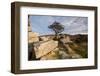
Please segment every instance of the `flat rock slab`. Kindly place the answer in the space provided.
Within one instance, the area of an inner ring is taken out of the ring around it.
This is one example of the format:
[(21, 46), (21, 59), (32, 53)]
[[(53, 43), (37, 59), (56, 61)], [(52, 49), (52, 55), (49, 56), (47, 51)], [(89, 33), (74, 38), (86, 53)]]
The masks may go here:
[(35, 47), (34, 45), (34, 49), (36, 57), (37, 58), (39, 58), (47, 54), (55, 49), (58, 45), (58, 41), (50, 40), (49, 41), (41, 42), (43, 43), (40, 42), (36, 43)]

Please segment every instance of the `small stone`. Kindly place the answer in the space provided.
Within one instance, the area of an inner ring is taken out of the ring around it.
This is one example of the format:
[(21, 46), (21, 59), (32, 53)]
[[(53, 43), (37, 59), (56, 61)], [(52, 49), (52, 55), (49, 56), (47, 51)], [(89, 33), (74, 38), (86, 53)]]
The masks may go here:
[(78, 54), (73, 54), (72, 57), (73, 59), (82, 58), (82, 56)]

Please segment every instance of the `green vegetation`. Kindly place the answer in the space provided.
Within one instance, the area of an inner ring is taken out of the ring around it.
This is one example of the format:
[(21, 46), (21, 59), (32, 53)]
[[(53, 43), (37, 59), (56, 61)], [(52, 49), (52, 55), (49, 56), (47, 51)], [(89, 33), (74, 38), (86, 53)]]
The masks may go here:
[[(82, 43), (78, 43), (70, 44), (69, 46), (77, 53), (83, 57), (81, 58), (87, 58), (88, 56), (88, 52), (87, 45), (88, 44), (84, 43), (86, 45), (83, 45), (83, 41)], [(76, 44), (77, 46), (78, 47), (75, 46)]]

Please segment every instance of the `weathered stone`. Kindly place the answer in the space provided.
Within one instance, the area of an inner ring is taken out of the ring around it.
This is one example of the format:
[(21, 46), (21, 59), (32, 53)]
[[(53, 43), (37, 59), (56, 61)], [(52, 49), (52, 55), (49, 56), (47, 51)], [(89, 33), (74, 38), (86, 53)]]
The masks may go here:
[(71, 41), (69, 36), (68, 36), (66, 37), (65, 37), (59, 40), (63, 43), (72, 43), (72, 41)]
[(30, 32), (28, 34), (28, 41), (29, 43), (38, 42), (39, 40), (39, 39), (38, 35), (39, 37), (38, 33)]
[(37, 38), (33, 38), (29, 39), (29, 43), (38, 42), (39, 40), (38, 36)]
[(36, 58), (39, 58), (47, 54), (55, 49), (58, 45), (58, 41), (50, 40), (48, 41), (43, 42), (39, 42), (35, 44), (34, 45), (34, 49), (36, 56)]
[(47, 41), (49, 39), (46, 37), (40, 37), (41, 41)]
[(40, 36), (39, 35), (38, 33), (33, 32), (29, 32), (28, 34), (29, 38), (36, 37)]
[(32, 31), (31, 26), (28, 26), (28, 32), (31, 32)]
[(72, 57), (73, 59), (82, 58), (82, 56), (78, 54), (73, 54)]
[(51, 52), (40, 58), (42, 59), (39, 60), (52, 60), (59, 59), (59, 51), (51, 51)]
[(60, 58), (63, 59), (69, 59), (70, 57), (70, 55), (64, 51), (59, 51)]

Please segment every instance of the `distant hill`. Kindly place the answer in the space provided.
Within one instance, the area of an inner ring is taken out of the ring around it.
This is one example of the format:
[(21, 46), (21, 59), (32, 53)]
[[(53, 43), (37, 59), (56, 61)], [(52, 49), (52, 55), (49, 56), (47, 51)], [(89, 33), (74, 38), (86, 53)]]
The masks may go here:
[[(70, 37), (71, 41), (75, 41), (77, 42), (80, 41), (78, 42), (83, 41), (88, 41), (88, 35), (86, 34), (78, 34), (74, 35), (64, 34), (59, 34), (60, 37), (63, 36), (67, 37), (68, 35)], [(38, 37), (49, 37), (54, 38), (56, 36), (53, 34), (49, 34), (51, 35), (43, 35)]]

